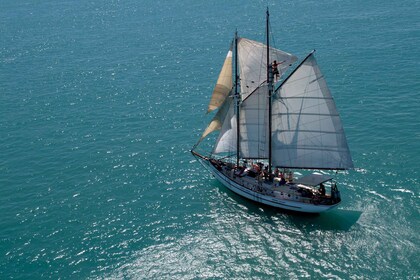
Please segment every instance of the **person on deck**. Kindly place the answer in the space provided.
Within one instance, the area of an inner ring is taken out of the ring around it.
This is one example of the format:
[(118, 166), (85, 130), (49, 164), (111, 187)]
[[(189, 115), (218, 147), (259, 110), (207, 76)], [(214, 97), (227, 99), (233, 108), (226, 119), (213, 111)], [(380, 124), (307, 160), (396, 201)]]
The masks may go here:
[(280, 180), (279, 185), (282, 185), (286, 184), (286, 181), (282, 172), (280, 172), (279, 177), (280, 175)]
[(321, 183), (319, 189), (320, 194), (321, 196), (325, 196), (326, 192), (324, 185)]

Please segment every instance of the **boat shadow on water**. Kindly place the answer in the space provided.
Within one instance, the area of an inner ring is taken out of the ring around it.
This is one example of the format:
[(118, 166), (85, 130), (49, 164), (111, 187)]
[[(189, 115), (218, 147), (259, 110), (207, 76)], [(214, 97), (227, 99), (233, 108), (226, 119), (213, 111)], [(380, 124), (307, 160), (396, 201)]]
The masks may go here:
[(238, 195), (226, 188), (221, 184), (215, 182), (215, 186), (218, 186), (220, 192), (225, 194), (236, 203), (241, 206), (242, 209), (246, 208), (246, 211), (251, 215), (256, 215), (261, 217), (262, 221), (275, 226), (278, 224), (275, 220), (281, 219), (297, 228), (303, 232), (310, 232), (318, 230), (329, 231), (349, 231), (352, 226), (356, 224), (362, 213), (361, 211), (342, 209), (334, 209), (320, 214), (316, 213), (307, 213), (299, 212), (272, 207), (267, 205), (250, 200)]

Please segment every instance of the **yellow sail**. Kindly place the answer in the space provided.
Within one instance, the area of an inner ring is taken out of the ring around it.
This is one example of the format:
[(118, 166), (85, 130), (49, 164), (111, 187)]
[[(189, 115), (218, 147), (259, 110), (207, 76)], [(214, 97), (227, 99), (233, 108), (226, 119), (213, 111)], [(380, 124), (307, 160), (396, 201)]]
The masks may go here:
[(214, 131), (222, 129), (222, 125), (226, 118), (228, 113), (231, 112), (231, 115), (233, 115), (233, 105), (232, 98), (230, 98), (226, 100), (225, 101), (211, 121), (206, 129), (202, 135), (199, 141), (200, 142), (209, 134)]
[(230, 91), (232, 87), (232, 51), (230, 48), (227, 55), (220, 73), (215, 87), (209, 104), (207, 113), (208, 113), (220, 107), (223, 103)]

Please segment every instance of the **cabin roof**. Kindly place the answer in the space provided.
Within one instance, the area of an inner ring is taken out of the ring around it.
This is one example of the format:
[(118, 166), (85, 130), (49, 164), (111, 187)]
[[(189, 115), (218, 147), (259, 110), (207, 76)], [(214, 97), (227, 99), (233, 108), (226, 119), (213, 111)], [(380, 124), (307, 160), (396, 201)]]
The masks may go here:
[(307, 175), (294, 181), (294, 183), (299, 184), (301, 184), (311, 186), (315, 186), (330, 180), (334, 178), (328, 175), (314, 174), (309, 174), (311, 175)]

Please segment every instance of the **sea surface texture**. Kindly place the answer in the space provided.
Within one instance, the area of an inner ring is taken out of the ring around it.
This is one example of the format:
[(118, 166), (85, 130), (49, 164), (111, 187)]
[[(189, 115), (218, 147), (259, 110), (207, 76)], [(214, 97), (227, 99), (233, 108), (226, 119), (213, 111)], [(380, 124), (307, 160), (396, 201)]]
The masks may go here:
[[(72, 1), (1, 0), (0, 9), (0, 279), (299, 279), (420, 279), (419, 205), (420, 193), (420, 1), (361, 0), (277, 1), (116, 0)], [(304, 215), (278, 210), (248, 201), (225, 189), (189, 153), (213, 115), (205, 115), (212, 90), (236, 29), (241, 36), (263, 42), (265, 34), (265, 10), (269, 6), (274, 46), (303, 58), (313, 49), (334, 97), (341, 116), (356, 169), (337, 175), (343, 201), (337, 209), (321, 215)]]

